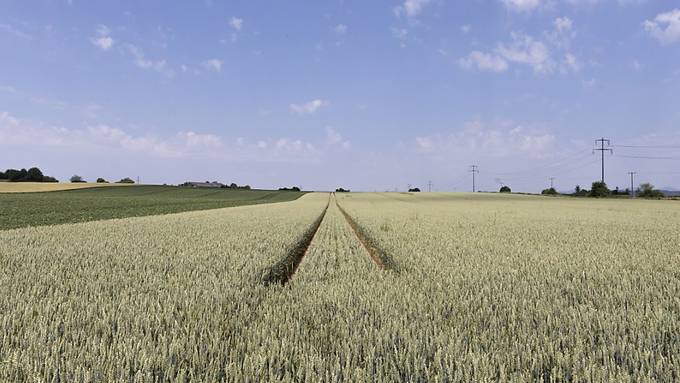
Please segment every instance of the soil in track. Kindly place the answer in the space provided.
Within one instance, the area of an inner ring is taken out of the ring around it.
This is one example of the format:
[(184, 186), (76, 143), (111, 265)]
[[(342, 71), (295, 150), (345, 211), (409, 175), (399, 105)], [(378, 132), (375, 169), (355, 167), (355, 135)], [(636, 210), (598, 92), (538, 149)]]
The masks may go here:
[(284, 285), (292, 278), (306, 253), (325, 217), (330, 204), (330, 195), (329, 201), (319, 216), (298, 240), (289, 250), (286, 255), (270, 268), (264, 272), (262, 279), (265, 285), (278, 284)]
[(336, 198), (334, 198), (335, 204), (351, 228), (359, 242), (363, 245), (366, 251), (370, 256), (379, 268), (388, 270), (397, 271), (397, 266), (393, 259), (386, 252), (376, 245), (376, 241), (372, 239), (362, 227), (341, 207)]

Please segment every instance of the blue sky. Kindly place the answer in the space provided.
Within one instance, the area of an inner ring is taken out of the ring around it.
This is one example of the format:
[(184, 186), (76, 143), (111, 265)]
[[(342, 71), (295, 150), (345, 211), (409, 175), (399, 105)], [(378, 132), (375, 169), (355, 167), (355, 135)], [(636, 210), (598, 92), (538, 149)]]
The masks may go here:
[(607, 156), (607, 181), (610, 186), (629, 186), (628, 171), (638, 171), (638, 181), (650, 181), (660, 187), (680, 187), (680, 2), (665, 0), (487, 0), (461, 1), (427, 0), (373, 1), (140, 1), (5, 1), (0, 6), (0, 169), (36, 166), (64, 181), (76, 173), (87, 179), (137, 177), (148, 183), (178, 183), (190, 180), (220, 180), (265, 188), (296, 184), (309, 189), (402, 190), (409, 184), (423, 188), (432, 180), (434, 190), (469, 190), (471, 182), (468, 165), (479, 164), (478, 187), (491, 191), (506, 183), (515, 190), (538, 191), (553, 177), (560, 191), (588, 184), (600, 176), (599, 158), (592, 151), (596, 137), (610, 137), (615, 154)]

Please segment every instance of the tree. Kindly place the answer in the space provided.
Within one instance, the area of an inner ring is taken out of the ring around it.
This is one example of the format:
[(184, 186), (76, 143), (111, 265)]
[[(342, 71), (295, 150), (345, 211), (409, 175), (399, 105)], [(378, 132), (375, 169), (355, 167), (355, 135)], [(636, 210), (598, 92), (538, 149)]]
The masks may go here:
[(343, 193), (347, 193), (351, 191), (349, 189), (345, 189), (341, 187), (336, 189), (336, 192)]
[(19, 182), (26, 178), (28, 174), (27, 170), (25, 169), (18, 170), (14, 169), (7, 169), (5, 173), (8, 180), (12, 182)]
[(581, 192), (581, 188), (580, 185), (576, 185), (575, 190), (575, 194), (579, 194)]
[(502, 193), (511, 193), (511, 188), (509, 186), (505, 185), (504, 185), (500, 188), (499, 192)]
[(4, 172), (0, 171), (0, 180), (7, 179), (7, 178)]
[(116, 182), (116, 183), (125, 184), (134, 184), (135, 182), (131, 179), (128, 177), (126, 177), (122, 179)]
[(44, 175), (40, 169), (36, 167), (32, 167), (34, 168), (30, 168), (27, 172), (27, 175), (25, 179), (25, 181), (32, 182), (43, 182)]
[(558, 195), (559, 193), (552, 187), (547, 189), (542, 190), (541, 194), (544, 195)]
[(44, 176), (42, 182), (54, 183), (58, 183), (60, 181), (54, 177), (48, 176)]
[(86, 182), (81, 176), (77, 175), (74, 175), (70, 178), (70, 182), (73, 183), (82, 183)]
[(597, 181), (592, 183), (591, 191), (589, 192), (588, 196), (593, 197), (606, 197), (610, 195), (610, 191), (607, 186), (604, 182)]
[(236, 189), (238, 188), (238, 185), (235, 183), (231, 183), (229, 186), (229, 188)]
[(654, 189), (654, 185), (653, 185), (649, 183), (641, 183), (639, 189), (638, 196), (642, 198), (662, 198), (665, 196), (664, 195), (660, 190)]
[(108, 181), (107, 181), (103, 178), (99, 177), (101, 178), (97, 178), (96, 182), (99, 183), (108, 183)]
[(412, 188), (407, 191), (411, 192), (420, 192), (421, 190), (417, 187), (413, 188)]

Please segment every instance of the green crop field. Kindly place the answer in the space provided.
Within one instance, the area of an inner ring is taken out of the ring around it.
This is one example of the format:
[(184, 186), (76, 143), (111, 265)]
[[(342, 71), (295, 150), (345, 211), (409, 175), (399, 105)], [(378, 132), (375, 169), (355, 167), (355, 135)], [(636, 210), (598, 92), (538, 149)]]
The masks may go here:
[(290, 201), (298, 198), (304, 193), (289, 191), (245, 190), (233, 189), (202, 189), (168, 186), (124, 186), (122, 187), (105, 187), (37, 193), (0, 193), (0, 230), (20, 227), (80, 222), (105, 219), (164, 214), (188, 211), (277, 202)]
[(0, 231), (0, 381), (123, 382), (361, 382), (388, 381), (435, 382), (540, 381), (629, 382), (676, 381), (680, 379), (680, 206), (676, 201), (606, 200), (487, 194), (419, 193), (309, 193), (294, 201), (142, 217), (16, 229)]

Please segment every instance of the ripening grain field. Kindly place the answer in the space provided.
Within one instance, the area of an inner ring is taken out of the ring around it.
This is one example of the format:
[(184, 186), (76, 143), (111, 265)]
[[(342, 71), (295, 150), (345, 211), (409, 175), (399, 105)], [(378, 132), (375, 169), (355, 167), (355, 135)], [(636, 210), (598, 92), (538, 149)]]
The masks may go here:
[[(604, 200), (437, 193), (354, 193), (344, 194), (310, 193), (292, 202), (0, 231), (0, 381), (122, 382), (369, 381), (674, 381), (680, 379), (680, 206), (676, 201)], [(276, 267), (290, 276), (286, 285), (266, 282)], [(300, 263), (280, 266), (302, 247), (306, 249)], [(317, 232), (309, 228), (321, 219)]]

